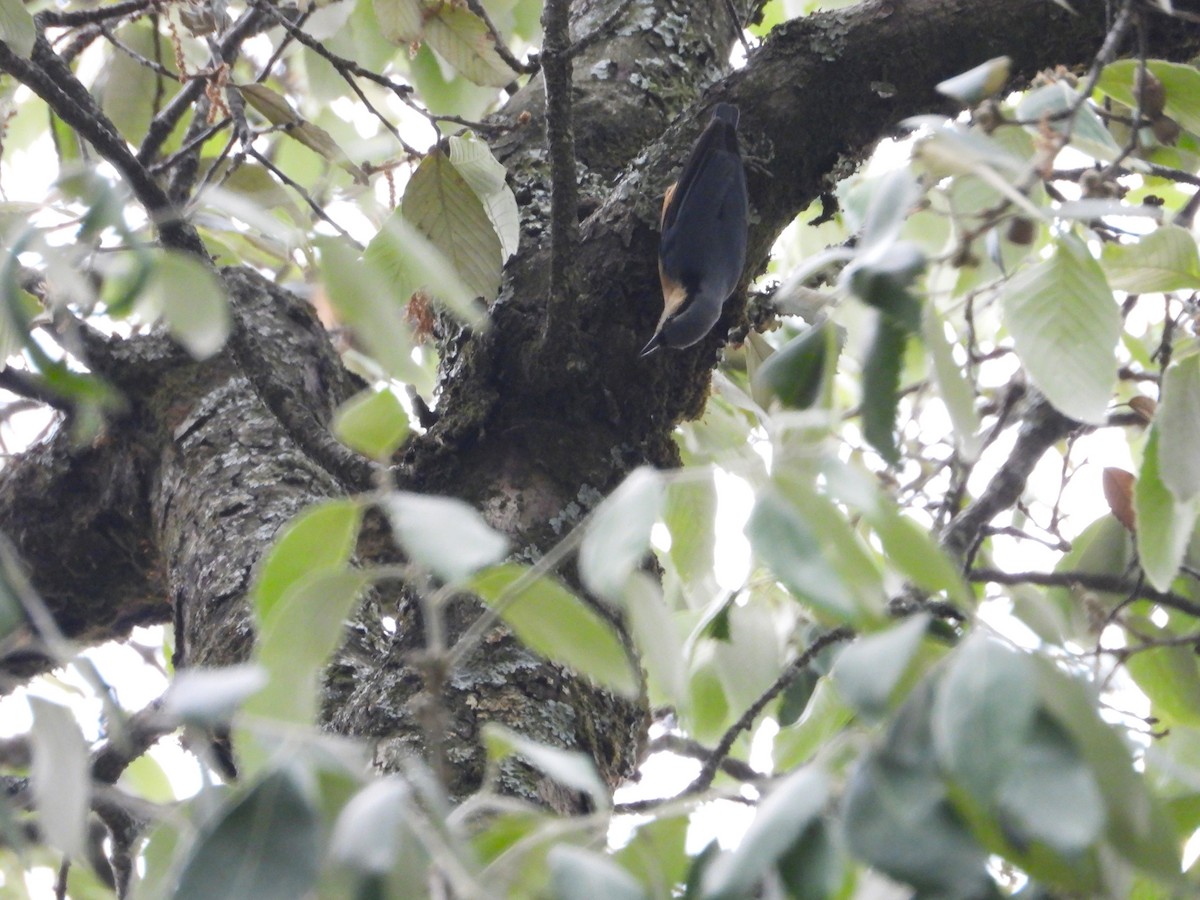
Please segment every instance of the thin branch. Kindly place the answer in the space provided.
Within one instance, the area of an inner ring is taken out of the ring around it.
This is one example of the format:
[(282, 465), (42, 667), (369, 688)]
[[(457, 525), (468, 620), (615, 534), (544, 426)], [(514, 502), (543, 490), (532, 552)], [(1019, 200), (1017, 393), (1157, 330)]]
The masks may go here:
[(539, 70), (538, 62), (534, 61), (523, 63), (516, 59), (507, 46), (501, 34), (482, 5), (478, 0), (465, 0), (469, 10), (481, 19), (493, 40), (493, 46), (497, 54), (516, 74), (532, 74)]
[(0, 370), (0, 388), (18, 396), (43, 403), (60, 411), (68, 412), (73, 408), (70, 402), (47, 386), (41, 379), (29, 372), (6, 366)]
[(828, 647), (852, 639), (855, 635), (854, 630), (843, 626), (827, 632), (815, 639), (810, 645), (742, 715), (727, 731), (705, 762), (696, 778), (686, 790), (685, 794), (699, 793), (708, 789), (739, 736), (750, 728), (768, 704), (783, 691), (812, 664), (818, 654)]
[[(205, 89), (207, 79), (198, 78), (189, 81), (154, 118), (150, 123), (137, 154), (138, 161), (143, 164), (148, 163), (154, 157), (182, 118)], [(242, 41), (256, 33), (263, 26), (265, 18), (257, 8), (249, 8), (219, 42), (219, 61), (229, 65), (235, 60)]]
[(1008, 458), (995, 474), (981, 495), (953, 519), (942, 533), (941, 544), (946, 551), (965, 566), (969, 564), (985, 528), (995, 516), (1017, 503), (1035, 466), (1047, 450), (1081, 426), (1060, 413), (1042, 396), (1035, 394), (1027, 410), (1013, 449)]
[(977, 583), (990, 583), (1008, 585), (1028, 584), (1049, 587), (1076, 587), (1108, 593), (1133, 595), (1192, 616), (1200, 618), (1200, 603), (1173, 592), (1159, 591), (1135, 579), (1131, 580), (1123, 576), (1075, 571), (1055, 572), (1009, 572), (988, 568), (976, 568), (967, 573), (968, 580)]
[[(679, 734), (666, 733), (653, 740), (647, 748), (647, 754), (666, 752), (703, 761), (707, 760), (711, 754), (710, 750), (699, 742)], [(740, 782), (751, 782), (763, 777), (763, 773), (759, 772), (743, 761), (727, 757), (722, 761), (719, 769)]]
[(114, 19), (142, 14), (152, 9), (155, 5), (154, 0), (123, 0), (125, 1), (90, 9), (67, 11), (44, 10), (35, 15), (35, 20), (40, 26), (63, 27), (75, 27), (108, 22)]

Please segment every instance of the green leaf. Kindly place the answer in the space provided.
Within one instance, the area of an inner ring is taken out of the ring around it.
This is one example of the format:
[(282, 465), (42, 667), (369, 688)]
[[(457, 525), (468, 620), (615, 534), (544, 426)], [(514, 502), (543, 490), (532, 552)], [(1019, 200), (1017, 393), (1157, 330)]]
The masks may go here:
[(972, 106), (999, 92), (1007, 83), (1011, 69), (1011, 59), (1005, 55), (987, 61), (961, 74), (936, 84), (936, 89), (939, 93), (959, 101), (965, 105)]
[(322, 278), (327, 295), (342, 322), (349, 326), (386, 373), (416, 386), (419, 390), (431, 388), (432, 384), (423, 370), (412, 359), (413, 344), (410, 330), (404, 316), (404, 305), (419, 285), (414, 281), (397, 277), (383, 265), (384, 245), (389, 246), (395, 215), (368, 247), (362, 261), (355, 251), (337, 238), (319, 238), (314, 241), (318, 249)]
[(507, 169), (495, 159), (485, 142), (468, 133), (462, 136), (449, 137), (450, 161), (479, 198), (485, 209), (501, 243), (502, 260), (507, 261), (518, 249), (520, 234), (519, 212), (514, 193), (507, 183)]
[(287, 98), (263, 84), (252, 83), (233, 85), (251, 107), (261, 114), (268, 122), (281, 128), (286, 136), (300, 143), (327, 160), (343, 168), (358, 184), (365, 185), (368, 181), (366, 174), (346, 153), (326, 130), (300, 116), (292, 107)]
[(773, 753), (775, 764), (779, 767), (795, 766), (806, 763), (853, 719), (855, 711), (840, 698), (829, 677), (823, 677), (818, 682), (802, 715), (793, 727), (782, 728), (776, 738)]
[(1188, 230), (1176, 225), (1164, 225), (1133, 242), (1124, 244), (1105, 243), (1101, 257), (1101, 264), (1112, 288), (1140, 294), (1200, 288), (1200, 254), (1197, 249), (1196, 241)]
[(163, 700), (162, 712), (167, 716), (185, 723), (209, 727), (226, 723), (244, 702), (267, 684), (269, 677), (262, 667), (250, 663), (211, 669), (190, 668), (177, 672)]
[(636, 572), (627, 580), (624, 591), (624, 607), (631, 636), (640, 653), (640, 661), (646, 670), (652, 703), (679, 707), (687, 703), (687, 690), (685, 664), (686, 654), (671, 610), (665, 601), (657, 581), (644, 573)]
[(516, 80), (517, 74), (496, 52), (495, 43), (484, 22), (467, 8), (446, 3), (435, 6), (425, 20), (425, 39), (451, 66), (475, 84), (496, 87), (503, 87)]
[(1151, 430), (1143, 455), (1143, 463), (1134, 490), (1134, 504), (1137, 526), (1136, 538), (1138, 554), (1143, 568), (1150, 583), (1159, 590), (1169, 590), (1182, 562), (1200, 510), (1200, 501), (1194, 499), (1184, 502), (1178, 501), (1162, 481), (1159, 462), (1160, 427), (1157, 423)]
[(1080, 853), (1093, 844), (1102, 832), (1106, 818), (1103, 799), (1092, 772), (1067, 735), (1052, 721), (1043, 716), (1038, 718), (1032, 731), (1020, 747), (1007, 775), (998, 787), (997, 798), (999, 809), (1008, 819), (1008, 827), (1027, 842), (1040, 842), (1067, 856)]
[(565, 587), (547, 575), (526, 584), (526, 568), (513, 564), (505, 564), (479, 573), (470, 583), (470, 588), (497, 610), (504, 621), (526, 646), (548, 659), (565, 665), (623, 696), (637, 696), (638, 685), (625, 650), (611, 625)]
[(671, 544), (668, 556), (684, 586), (685, 592), (695, 586), (706, 584), (711, 579), (715, 561), (715, 520), (717, 508), (716, 489), (710, 473), (701, 479), (676, 480), (668, 483), (662, 516), (671, 538)]
[(421, 0), (373, 0), (374, 13), (383, 34), (389, 41), (399, 45), (412, 44), (421, 38), (423, 29), (422, 4)]
[[(161, 76), (134, 56), (125, 52), (117, 52), (108, 59), (97, 82), (96, 89), (102, 108), (125, 138), (135, 144), (144, 136), (154, 113), (177, 93), (177, 81)], [(165, 51), (169, 45), (166, 38), (158, 34), (147, 20), (126, 23), (115, 30), (115, 39), (123, 46), (147, 59), (154, 59), (171, 72), (176, 72), (174, 54)]]
[(896, 422), (899, 399), (900, 373), (910, 331), (885, 314), (880, 314), (877, 318), (873, 339), (863, 366), (862, 389), (862, 425), (864, 437), (886, 462), (895, 465), (899, 463), (899, 451), (896, 441)]
[(536, 742), (510, 729), (493, 722), (485, 724), (482, 729), (483, 741), (490, 759), (501, 760), (510, 755), (518, 755), (535, 768), (567, 787), (588, 794), (597, 808), (606, 809), (612, 804), (609, 791), (596, 770), (593, 760), (582, 752), (570, 751)]
[(287, 591), (315, 573), (342, 569), (349, 561), (354, 550), (361, 520), (361, 507), (354, 500), (332, 500), (309, 507), (285, 526), (259, 571), (254, 596), (254, 605), (260, 622), (268, 621)]
[(647, 897), (638, 882), (609, 856), (560, 842), (549, 850), (546, 860), (549, 869), (554, 897), (558, 900), (593, 900), (597, 898), (610, 898), (614, 900), (640, 900)]
[(904, 675), (908, 670), (926, 633), (929, 623), (929, 616), (923, 614), (912, 616), (893, 629), (861, 638), (841, 652), (831, 673), (840, 696), (864, 715), (875, 718), (886, 712)]
[(316, 715), (319, 696), (319, 675), (330, 656), (342, 644), (345, 625), (369, 579), (362, 571), (333, 569), (315, 572), (289, 588), (263, 621), (254, 658), (270, 675), (268, 686), (246, 702), (247, 711), (260, 717), (280, 721), (310, 723)]
[(745, 530), (755, 554), (771, 568), (777, 578), (795, 594), (810, 603), (823, 613), (839, 621), (855, 621), (862, 615), (858, 604), (824, 554), (818, 537), (800, 512), (776, 490), (769, 487), (759, 495)]
[(736, 850), (718, 857), (709, 865), (704, 878), (704, 897), (711, 899), (753, 897), (755, 887), (763, 878), (799, 840), (810, 825), (817, 821), (830, 795), (830, 780), (825, 773), (814, 767), (806, 767), (790, 774), (772, 790), (760, 804), (753, 821), (743, 836)]
[(334, 433), (341, 441), (360, 453), (377, 460), (386, 461), (409, 435), (409, 421), (403, 407), (391, 389), (385, 388), (377, 391), (371, 390), (363, 391), (340, 406), (334, 416), (332, 426)]
[(1053, 257), (1025, 268), (1007, 282), (1002, 294), (1004, 324), (1013, 336), (1016, 351), (1032, 381), (1061, 413), (1086, 424), (1102, 424), (1116, 384), (1117, 368), (1115, 350), (1121, 328), (1120, 313), (1101, 270), (1083, 242), (1069, 234), (1059, 239)]
[(1159, 437), (1157, 448), (1158, 471), (1163, 483), (1179, 503), (1186, 503), (1195, 499), (1200, 492), (1200, 417), (1200, 354), (1193, 354), (1172, 364), (1164, 374), (1161, 399), (1155, 417), (1155, 427)]
[(650, 819), (639, 826), (630, 841), (615, 854), (616, 860), (650, 889), (651, 897), (666, 898), (673, 896), (674, 887), (685, 880), (690, 859), (685, 850), (688, 828), (688, 818), (685, 814)]
[[(1200, 726), (1200, 661), (1192, 647), (1162, 646), (1133, 653), (1126, 659), (1125, 666), (1137, 685), (1151, 701), (1153, 714), (1167, 727), (1186, 726)], [(1130, 621), (1141, 640), (1152, 642), (1177, 636), (1141, 616)]]
[(0, 0), (0, 39), (17, 55), (26, 59), (30, 58), (37, 36), (37, 29), (31, 14), (19, 0)]
[[(501, 241), (481, 200), (445, 154), (436, 148), (428, 154), (413, 174), (406, 188), (401, 208), (405, 220), (410, 223), (441, 253), (472, 294), (489, 302), (497, 296), (503, 264)], [(460, 10), (446, 3), (442, 10)]]
[(471, 505), (456, 498), (426, 495), (406, 492), (392, 492), (383, 503), (396, 537), (403, 548), (413, 561), (426, 567), (445, 583), (460, 582), (481, 569), (498, 561), (508, 552), (509, 540), (491, 528)]
[(87, 854), (87, 822), (90, 808), (91, 786), (91, 769), (87, 744), (72, 712), (65, 707), (30, 694), (27, 699), (34, 720), (30, 734), (32, 757), (30, 768), (30, 781), (39, 830), (47, 842), (68, 856), (83, 860)]
[(951, 343), (946, 336), (945, 323), (933, 303), (925, 303), (924, 308), (922, 337), (929, 354), (932, 373), (942, 401), (950, 417), (953, 436), (960, 455), (967, 461), (976, 460), (982, 447), (981, 424), (975, 405), (974, 391), (960, 365), (955, 360)]
[(295, 775), (286, 769), (273, 772), (256, 784), (243, 796), (228, 804), (208, 826), (192, 848), (173, 896), (177, 900), (209, 900), (216, 897), (252, 897), (258, 900), (289, 900), (306, 895), (315, 882), (321, 857), (319, 817)]
[(826, 900), (831, 897), (846, 895), (843, 887), (848, 877), (848, 861), (835, 830), (823, 820), (816, 820), (804, 831), (800, 838), (780, 859), (777, 867), (787, 889), (790, 900)]
[(1179, 844), (1167, 818), (1150, 791), (1146, 782), (1134, 768), (1129, 750), (1119, 733), (1101, 719), (1097, 708), (1098, 700), (1082, 682), (1063, 673), (1053, 662), (1034, 656), (1038, 696), (1042, 707), (1069, 734), (1075, 748), (1083, 756), (1104, 799), (1107, 820), (1106, 837), (1114, 851), (1138, 867), (1165, 880), (1177, 879), (1180, 870)]
[(638, 467), (596, 509), (579, 550), (580, 578), (588, 591), (612, 601), (618, 601), (629, 575), (640, 566), (649, 550), (651, 530), (658, 519), (663, 503), (663, 486), (657, 471), (648, 467)]
[(765, 390), (777, 398), (786, 408), (807, 409), (818, 400), (827, 371), (836, 366), (836, 357), (840, 351), (841, 339), (836, 327), (832, 322), (826, 320), (807, 329), (766, 358), (753, 377), (755, 393)]
[(850, 852), (890, 876), (913, 885), (921, 896), (964, 897), (991, 897), (991, 879), (986, 875), (987, 855), (948, 804), (942, 782), (933, 769), (906, 766), (895, 760), (870, 753), (852, 774), (843, 804), (843, 823)]
[[(1174, 119), (1183, 127), (1195, 134), (1200, 134), (1200, 72), (1193, 65), (1155, 60), (1148, 60), (1147, 66), (1163, 85), (1165, 97), (1164, 113)], [(1105, 66), (1096, 88), (1131, 109), (1135, 107), (1134, 87), (1139, 61), (1132, 59), (1117, 61)]]
[(1027, 656), (978, 633), (974, 634), (951, 654), (945, 674), (938, 684), (932, 715), (932, 734), (938, 760), (954, 780), (966, 788), (980, 805), (990, 805), (997, 788), (1015, 764), (1029, 737), (1037, 710), (1034, 672)]
[(211, 269), (192, 256), (178, 251), (153, 249), (146, 252), (151, 256), (148, 277), (137, 300), (138, 312), (146, 318), (153, 320), (161, 315), (172, 337), (197, 359), (205, 359), (217, 353), (222, 347), (233, 325), (224, 289)]
[(390, 776), (369, 783), (345, 804), (338, 816), (329, 840), (329, 853), (331, 858), (359, 872), (384, 876), (391, 870), (400, 854), (402, 844), (417, 840), (407, 823), (413, 818), (411, 790), (403, 778)]

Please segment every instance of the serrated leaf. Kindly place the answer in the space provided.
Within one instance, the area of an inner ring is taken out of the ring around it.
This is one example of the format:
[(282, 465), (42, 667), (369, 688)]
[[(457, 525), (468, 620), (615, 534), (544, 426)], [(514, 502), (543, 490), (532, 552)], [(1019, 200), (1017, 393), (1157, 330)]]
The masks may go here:
[(611, 804), (611, 799), (607, 788), (597, 772), (593, 760), (585, 754), (539, 743), (497, 723), (488, 723), (482, 727), (482, 739), (491, 759), (501, 760), (510, 755), (519, 755), (536, 768), (567, 787), (580, 791), (589, 795), (598, 808), (608, 808)]
[(1059, 239), (1054, 255), (1021, 271), (1007, 282), (1002, 293), (1003, 322), (1014, 338), (1015, 349), (1030, 378), (1056, 408), (1069, 417), (1088, 424), (1102, 424), (1116, 384), (1117, 368), (1115, 351), (1121, 328), (1120, 312), (1100, 268), (1081, 240), (1069, 235)]
[(469, 133), (464, 136), (453, 136), (449, 138), (450, 160), (482, 202), (500, 240), (503, 261), (507, 261), (518, 249), (520, 234), (519, 212), (514, 193), (507, 183), (507, 169), (496, 160), (487, 144)]
[(955, 781), (963, 785), (979, 804), (986, 806), (1016, 761), (1032, 728), (1036, 712), (1035, 675), (1026, 656), (980, 634), (974, 634), (950, 655), (945, 675), (937, 685), (932, 717), (932, 737), (939, 762)]
[(373, 0), (374, 13), (383, 34), (387, 40), (399, 45), (407, 45), (419, 40), (423, 32), (422, 0)]
[(596, 898), (610, 898), (614, 900), (642, 900), (646, 894), (636, 880), (609, 856), (566, 844), (561, 843), (552, 847), (546, 858), (554, 897), (558, 900), (592, 900)]
[(1143, 455), (1143, 463), (1135, 485), (1134, 506), (1138, 529), (1136, 535), (1138, 553), (1143, 568), (1150, 583), (1159, 590), (1169, 590), (1182, 562), (1200, 510), (1200, 500), (1178, 501), (1162, 481), (1159, 462), (1160, 429), (1156, 424), (1151, 430)]
[(211, 269), (190, 255), (175, 250), (147, 250), (149, 271), (137, 299), (137, 308), (140, 315), (151, 320), (161, 316), (170, 334), (196, 359), (205, 359), (218, 352), (223, 346), (233, 325), (224, 289)]
[(518, 74), (497, 54), (494, 41), (483, 20), (464, 7), (445, 3), (435, 7), (425, 21), (425, 41), (456, 70), (475, 84), (496, 87), (504, 87), (516, 79)]
[(0, 39), (17, 55), (26, 59), (30, 58), (37, 36), (37, 29), (31, 14), (19, 0), (0, 0)]
[(30, 734), (32, 749), (30, 780), (40, 830), (47, 842), (68, 856), (80, 859), (87, 858), (87, 823), (91, 793), (91, 771), (87, 744), (72, 712), (65, 707), (36, 696), (29, 696), (28, 702), (33, 715), (33, 724)]
[(471, 505), (457, 498), (394, 491), (385, 500), (383, 505), (398, 541), (413, 561), (426, 567), (444, 583), (455, 583), (463, 580), (482, 568), (496, 562), (504, 556), (509, 546), (508, 539), (490, 527)]
[(581, 581), (589, 591), (610, 600), (618, 600), (629, 575), (639, 566), (649, 550), (651, 529), (658, 519), (663, 503), (663, 485), (657, 471), (648, 467), (640, 467), (632, 472), (597, 508), (579, 549), (579, 565)]
[(1200, 493), (1200, 385), (1200, 354), (1193, 354), (1171, 365), (1164, 374), (1161, 399), (1156, 416), (1156, 429), (1159, 434), (1157, 449), (1158, 471), (1162, 481), (1178, 502), (1185, 503), (1191, 501)]
[(299, 115), (284, 96), (262, 84), (239, 84), (234, 86), (250, 105), (272, 124), (281, 127), (285, 135), (309, 148), (324, 158), (344, 169), (357, 183), (365, 185), (368, 181), (365, 171), (355, 164), (327, 131)]
[(254, 596), (254, 604), (260, 623), (268, 621), (287, 591), (317, 572), (339, 570), (347, 565), (353, 552), (361, 520), (361, 506), (353, 500), (332, 500), (309, 507), (285, 526), (259, 571)]
[(476, 293), (463, 279), (450, 260), (420, 231), (405, 218), (403, 211), (396, 211), (370, 242), (363, 256), (366, 266), (389, 287), (390, 295), (406, 300), (416, 291), (426, 289), (463, 321), (477, 328), (486, 327), (487, 319), (476, 299)]
[(245, 701), (266, 685), (269, 676), (261, 666), (250, 663), (213, 669), (191, 668), (177, 672), (164, 697), (162, 710), (164, 715), (185, 723), (203, 726), (212, 726), (226, 723)]
[(892, 629), (864, 637), (844, 649), (838, 657), (832, 672), (834, 682), (840, 696), (864, 715), (876, 718), (886, 712), (896, 690), (917, 652), (928, 628), (929, 618), (924, 614), (913, 616)]
[[(413, 174), (407, 186), (401, 206), (404, 218), (426, 237), (441, 253), (474, 295), (490, 302), (498, 292), (503, 264), (500, 239), (480, 199), (444, 153), (437, 149), (428, 154)], [(458, 9), (447, 4), (445, 10)]]
[(379, 460), (387, 460), (409, 435), (408, 418), (399, 400), (389, 388), (377, 391), (364, 391), (342, 404), (335, 413), (332, 424), (333, 433), (344, 443), (365, 456)]
[[(1165, 98), (1164, 113), (1174, 119), (1190, 132), (1200, 135), (1200, 72), (1193, 65), (1149, 59), (1147, 66), (1163, 85)], [(1097, 89), (1132, 109), (1135, 105), (1134, 90), (1135, 80), (1139, 62), (1134, 59), (1118, 60), (1105, 67), (1097, 84)]]
[(754, 888), (800, 838), (808, 827), (818, 819), (830, 795), (830, 779), (825, 773), (814, 767), (808, 767), (790, 774), (770, 792), (760, 804), (752, 823), (733, 852), (719, 856), (709, 865), (703, 881), (704, 897), (713, 900), (733, 900), (754, 895)]
[(1011, 69), (1011, 59), (1005, 55), (987, 61), (961, 74), (936, 84), (936, 90), (943, 95), (956, 99), (966, 105), (974, 105), (1000, 91), (1007, 83)]
[(624, 647), (611, 626), (583, 601), (547, 575), (524, 585), (526, 568), (513, 564), (505, 564), (479, 573), (470, 583), (470, 588), (489, 604), (495, 607), (506, 624), (526, 646), (550, 660), (561, 663), (624, 696), (636, 696), (638, 687)]
[(1197, 250), (1196, 241), (1188, 230), (1176, 225), (1165, 225), (1129, 244), (1105, 243), (1101, 258), (1101, 264), (1113, 288), (1139, 294), (1200, 288), (1200, 255)]
[(255, 785), (242, 797), (232, 802), (210, 823), (189, 854), (173, 896), (178, 900), (210, 900), (215, 897), (253, 897), (257, 900), (289, 900), (306, 895), (315, 882), (321, 857), (319, 841), (320, 823), (318, 815), (295, 776), (287, 770), (273, 772)]

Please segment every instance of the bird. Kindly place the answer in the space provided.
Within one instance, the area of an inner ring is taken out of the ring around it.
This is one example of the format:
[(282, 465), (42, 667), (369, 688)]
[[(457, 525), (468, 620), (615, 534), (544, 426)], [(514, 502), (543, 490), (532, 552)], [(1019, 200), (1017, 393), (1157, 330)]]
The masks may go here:
[(683, 349), (701, 340), (718, 321), (723, 305), (739, 283), (745, 261), (747, 238), (748, 205), (745, 175), (737, 138), (739, 108), (727, 103), (718, 103), (711, 120), (694, 145), (676, 183), (667, 189), (662, 207), (659, 271), (665, 307), (653, 336), (640, 353), (644, 358), (662, 346)]

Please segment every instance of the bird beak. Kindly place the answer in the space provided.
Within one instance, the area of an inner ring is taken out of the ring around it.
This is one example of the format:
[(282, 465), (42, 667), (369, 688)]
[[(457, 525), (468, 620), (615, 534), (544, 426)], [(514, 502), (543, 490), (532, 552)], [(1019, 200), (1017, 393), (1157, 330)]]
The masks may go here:
[(640, 357), (643, 358), (652, 354), (661, 346), (661, 341), (660, 334), (656, 332), (654, 336), (650, 340), (640, 353)]

